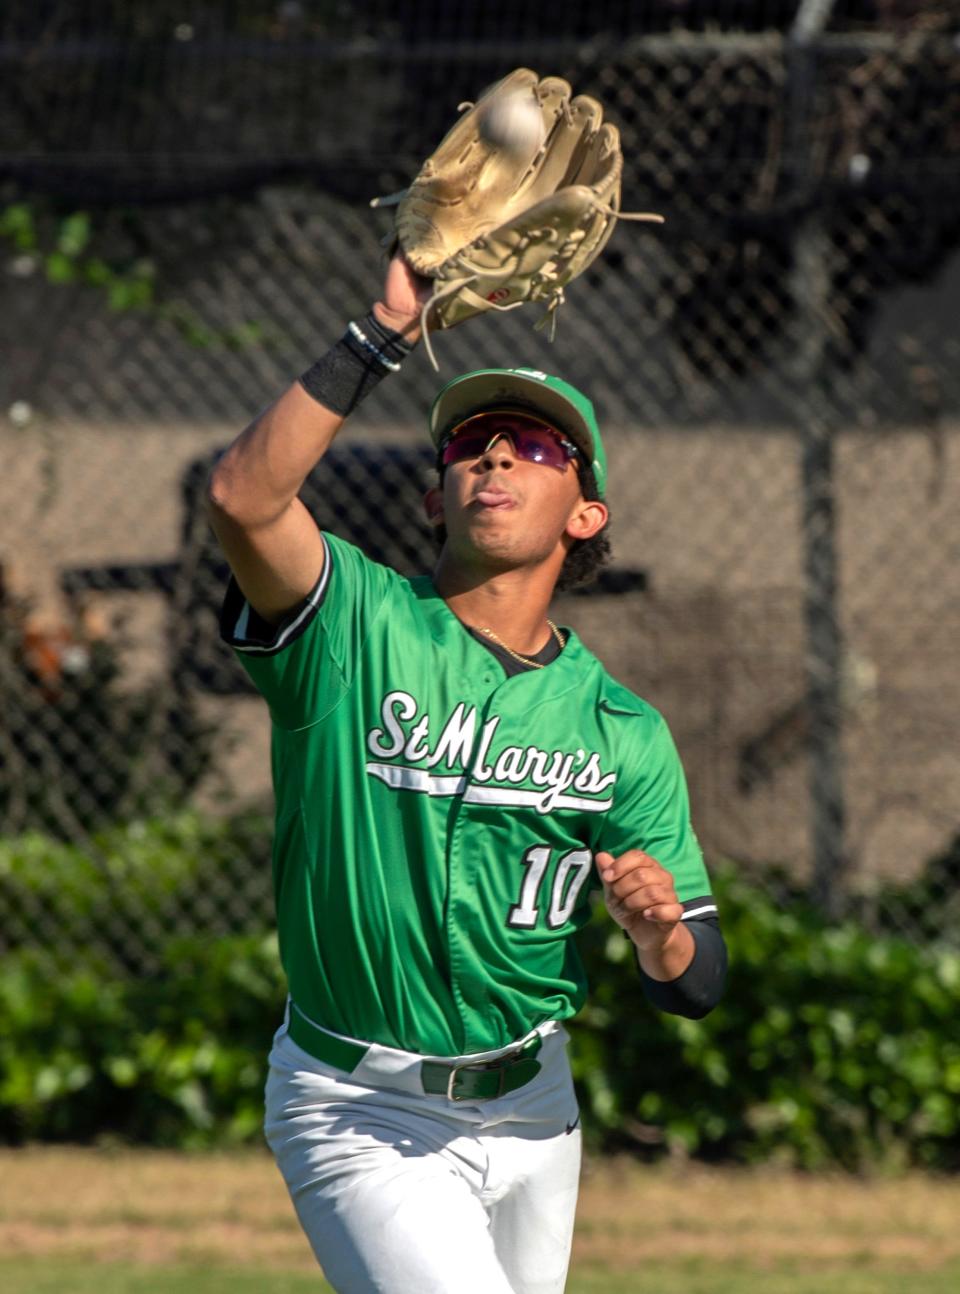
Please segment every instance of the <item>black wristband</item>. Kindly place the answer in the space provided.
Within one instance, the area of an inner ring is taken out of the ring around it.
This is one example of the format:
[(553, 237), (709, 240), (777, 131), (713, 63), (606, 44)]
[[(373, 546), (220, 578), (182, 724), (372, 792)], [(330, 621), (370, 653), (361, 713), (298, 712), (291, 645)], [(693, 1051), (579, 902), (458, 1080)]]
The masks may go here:
[(371, 312), (362, 320), (350, 323), (343, 337), (319, 360), (301, 376), (300, 383), (312, 398), (343, 417), (351, 413), (385, 376), (399, 370), (403, 359), (413, 350), (413, 344), (405, 340), (402, 335), (387, 328)]

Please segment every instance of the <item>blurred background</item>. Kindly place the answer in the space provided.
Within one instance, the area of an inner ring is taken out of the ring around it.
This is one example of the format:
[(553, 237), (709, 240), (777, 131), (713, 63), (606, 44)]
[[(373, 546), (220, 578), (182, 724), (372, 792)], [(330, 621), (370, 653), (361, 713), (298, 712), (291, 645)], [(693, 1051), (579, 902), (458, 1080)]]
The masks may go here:
[(416, 498), (431, 478), (423, 417), (438, 383), (469, 367), (525, 364), (560, 373), (593, 396), (611, 452), (614, 565), (594, 590), (561, 599), (557, 615), (670, 721), (688, 772), (697, 828), (721, 890), (736, 963), (729, 1002), (705, 1023), (620, 1020), (633, 980), (601, 922), (586, 939), (598, 995), (578, 1027), (578, 1076), (594, 1135), (605, 1145), (854, 1166), (877, 1157), (952, 1166), (957, 1156), (960, 1056), (952, 1026), (960, 999), (960, 204), (960, 6), (947, 0), (593, 0), (593, 4), (347, 0), (34, 0), (0, 12), (0, 705), (0, 1134), (7, 1140), (118, 1136), (180, 1144), (257, 1139), (262, 1057), (283, 993), (272, 943), (268, 714), (216, 637), (225, 574), (201, 510), (212, 457), (377, 297), (391, 217), (368, 202), (407, 184), (467, 100), (514, 67), (531, 66), (599, 99), (623, 136), (623, 209), (662, 212), (663, 227), (621, 225), (600, 260), (569, 289), (554, 343), (533, 330), (535, 306), (435, 337), (439, 378), (420, 352), (364, 405), (304, 492), (321, 522), (406, 572), (428, 568), (432, 551)]

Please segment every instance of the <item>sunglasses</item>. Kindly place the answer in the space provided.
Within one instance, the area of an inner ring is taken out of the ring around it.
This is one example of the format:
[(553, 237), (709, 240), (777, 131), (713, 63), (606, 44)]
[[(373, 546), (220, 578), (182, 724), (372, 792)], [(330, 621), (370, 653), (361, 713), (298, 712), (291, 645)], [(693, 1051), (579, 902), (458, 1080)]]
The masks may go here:
[(451, 429), (441, 443), (442, 463), (446, 466), (461, 461), (483, 457), (502, 436), (508, 438), (518, 459), (564, 470), (568, 462), (577, 463), (581, 457), (580, 450), (563, 433), (537, 417), (513, 411), (492, 411), (488, 410), (471, 417)]

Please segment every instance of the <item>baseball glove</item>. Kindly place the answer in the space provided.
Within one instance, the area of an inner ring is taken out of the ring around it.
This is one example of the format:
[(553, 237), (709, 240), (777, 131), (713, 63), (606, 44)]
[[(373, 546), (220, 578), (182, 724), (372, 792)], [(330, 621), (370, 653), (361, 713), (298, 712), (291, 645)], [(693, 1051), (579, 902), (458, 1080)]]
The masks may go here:
[(592, 263), (607, 242), (617, 218), (661, 222), (662, 217), (648, 213), (627, 214), (619, 212), (622, 159), (618, 128), (603, 121), (602, 105), (586, 94), (571, 98), (570, 84), (557, 77), (539, 78), (535, 72), (521, 67), (485, 91), (476, 103), (460, 105), (466, 110), (425, 163), (409, 188), (371, 205), (397, 205), (395, 236), (413, 269), (435, 281), (434, 292), (423, 308), (424, 341), (432, 363), (437, 366), (429, 340), (429, 325), (447, 329), (485, 310), (510, 310), (528, 301), (545, 302), (546, 311), (537, 328), (550, 321), (552, 335), (566, 285)]

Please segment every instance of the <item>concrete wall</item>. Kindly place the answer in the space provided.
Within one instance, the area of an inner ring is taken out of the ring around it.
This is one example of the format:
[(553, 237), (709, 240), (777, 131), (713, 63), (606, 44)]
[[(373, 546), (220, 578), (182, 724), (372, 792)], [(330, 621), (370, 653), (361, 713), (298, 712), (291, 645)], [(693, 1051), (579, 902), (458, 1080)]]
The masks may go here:
[[(664, 711), (674, 731), (690, 777), (698, 828), (710, 854), (807, 868), (809, 799), (806, 790), (800, 501), (796, 442), (787, 434), (706, 426), (701, 432), (609, 433), (615, 562), (647, 571), (649, 590), (625, 597), (560, 598), (557, 611), (620, 678)], [(934, 440), (923, 430), (873, 436), (854, 431), (838, 438), (836, 481), (841, 622), (845, 642), (844, 751), (854, 873), (867, 889), (878, 877), (910, 874), (957, 832), (960, 800), (960, 684), (956, 645), (960, 638), (960, 430), (951, 425)], [(233, 427), (17, 425), (0, 422), (0, 559), (15, 590), (31, 599), (34, 619), (53, 624), (64, 616), (57, 579), (66, 566), (174, 559), (182, 525), (179, 479), (189, 461), (232, 438)], [(203, 706), (223, 728), (225, 757), (203, 793), (209, 802), (268, 795), (268, 737), (265, 710), (256, 698), (204, 698)], [(123, 646), (131, 683), (163, 677), (169, 649), (168, 609), (159, 593), (101, 595), (94, 608)], [(346, 434), (417, 442), (417, 430), (372, 433), (362, 425)]]

